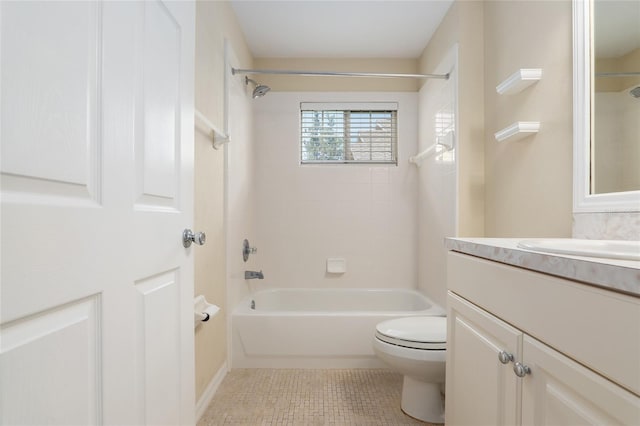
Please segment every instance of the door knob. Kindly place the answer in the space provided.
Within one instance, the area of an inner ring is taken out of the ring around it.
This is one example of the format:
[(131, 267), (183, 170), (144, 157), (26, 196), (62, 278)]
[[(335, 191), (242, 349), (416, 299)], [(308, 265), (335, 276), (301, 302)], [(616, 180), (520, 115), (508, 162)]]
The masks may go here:
[(190, 229), (185, 229), (182, 234), (183, 242), (183, 246), (186, 248), (190, 247), (193, 242), (199, 245), (203, 245), (206, 241), (206, 234), (203, 232), (199, 232), (195, 233)]

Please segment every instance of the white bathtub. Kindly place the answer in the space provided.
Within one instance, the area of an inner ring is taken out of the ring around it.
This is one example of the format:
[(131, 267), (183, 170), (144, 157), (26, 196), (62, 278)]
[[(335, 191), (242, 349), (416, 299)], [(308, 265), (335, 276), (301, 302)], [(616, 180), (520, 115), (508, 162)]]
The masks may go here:
[(446, 314), (442, 308), (416, 291), (399, 289), (276, 289), (257, 292), (241, 302), (232, 313), (232, 368), (380, 368), (385, 366), (375, 356), (371, 344), (376, 324), (387, 319), (408, 316), (442, 316)]

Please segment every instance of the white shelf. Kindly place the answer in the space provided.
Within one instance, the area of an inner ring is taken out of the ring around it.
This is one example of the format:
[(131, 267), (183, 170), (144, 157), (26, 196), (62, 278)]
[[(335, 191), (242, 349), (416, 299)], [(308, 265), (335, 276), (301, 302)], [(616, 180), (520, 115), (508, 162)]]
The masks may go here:
[(520, 92), (529, 86), (540, 80), (542, 75), (542, 69), (538, 68), (534, 69), (519, 69), (496, 87), (497, 94), (515, 94)]
[(508, 140), (513, 141), (521, 139), (536, 133), (540, 130), (540, 122), (515, 122), (509, 126), (495, 133), (495, 137), (498, 142), (500, 142)]

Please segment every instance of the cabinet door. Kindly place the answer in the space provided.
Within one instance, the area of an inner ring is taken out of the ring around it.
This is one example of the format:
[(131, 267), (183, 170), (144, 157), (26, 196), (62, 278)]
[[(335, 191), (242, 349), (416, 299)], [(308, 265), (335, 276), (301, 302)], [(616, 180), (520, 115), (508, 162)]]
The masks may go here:
[(503, 351), (513, 355), (515, 360), (519, 360), (522, 341), (522, 333), (495, 317), (478, 308), (449, 291), (448, 298), (448, 321), (446, 379), (446, 424), (451, 425), (519, 425), (520, 415), (519, 405), (521, 384), (513, 372), (511, 361), (504, 365), (499, 359), (499, 354)]
[(532, 370), (523, 380), (522, 415), (523, 425), (631, 425), (640, 425), (640, 398), (529, 336), (525, 336), (523, 347), (523, 363)]

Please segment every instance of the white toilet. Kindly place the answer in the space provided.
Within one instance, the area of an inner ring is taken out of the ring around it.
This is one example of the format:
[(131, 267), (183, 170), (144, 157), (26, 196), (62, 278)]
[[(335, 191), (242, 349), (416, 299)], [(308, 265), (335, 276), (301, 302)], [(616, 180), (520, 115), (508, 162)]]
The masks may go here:
[(373, 348), (376, 355), (393, 369), (404, 375), (403, 382), (401, 409), (410, 416), (420, 420), (432, 423), (444, 423), (444, 405), (441, 393), (445, 380), (446, 340), (446, 317), (406, 317), (384, 321), (378, 324), (373, 342)]

